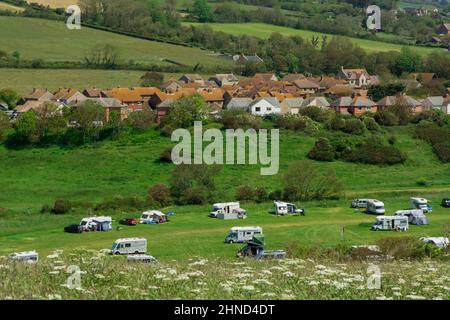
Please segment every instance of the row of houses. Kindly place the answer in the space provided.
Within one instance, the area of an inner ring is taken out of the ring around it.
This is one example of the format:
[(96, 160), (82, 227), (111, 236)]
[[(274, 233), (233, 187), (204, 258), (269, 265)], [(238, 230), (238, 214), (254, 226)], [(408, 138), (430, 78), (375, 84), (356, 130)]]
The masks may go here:
[[(331, 108), (340, 113), (345, 114), (359, 115), (369, 112), (375, 112), (392, 105), (403, 104), (411, 108), (412, 112), (420, 112), (425, 109), (439, 108), (449, 113), (448, 96), (432, 97), (420, 100), (404, 95), (390, 96), (373, 102), (367, 94), (367, 86), (379, 84), (380, 80), (377, 76), (371, 75), (364, 69), (351, 69), (341, 68), (336, 77), (308, 77), (302, 74), (288, 74), (280, 79), (273, 73), (261, 73), (249, 78), (239, 78), (232, 74), (217, 74), (206, 79), (197, 74), (185, 74), (177, 79), (170, 79), (158, 87), (118, 87), (105, 90), (97, 88), (90, 88), (80, 91), (73, 88), (61, 88), (54, 92), (44, 89), (34, 89), (30, 94), (23, 97), (16, 108), (16, 113), (21, 113), (41, 108), (45, 103), (54, 103), (58, 108), (69, 107), (75, 108), (87, 101), (93, 101), (104, 107), (106, 121), (108, 121), (111, 113), (115, 112), (119, 114), (121, 119), (127, 118), (130, 113), (145, 110), (155, 110), (159, 120), (167, 114), (173, 104), (180, 98), (196, 94), (201, 96), (209, 106), (211, 113), (216, 113), (223, 109), (233, 109), (238, 108), (262, 116), (270, 113), (289, 114), (297, 114), (301, 108), (312, 106), (323, 108)], [(423, 80), (432, 81), (434, 74), (415, 74), (410, 76), (418, 83)]]

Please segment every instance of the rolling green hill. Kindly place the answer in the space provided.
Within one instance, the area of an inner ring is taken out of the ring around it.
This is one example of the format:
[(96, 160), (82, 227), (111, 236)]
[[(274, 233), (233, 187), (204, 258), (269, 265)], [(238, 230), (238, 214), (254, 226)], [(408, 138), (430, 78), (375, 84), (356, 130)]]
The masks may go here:
[[(209, 25), (214, 30), (236, 35), (241, 35), (245, 34), (262, 38), (268, 38), (272, 33), (276, 32), (286, 36), (301, 36), (309, 40), (313, 35), (320, 36), (326, 35), (319, 32), (304, 30), (300, 30), (291, 28), (272, 25), (261, 23), (209, 23), (205, 25)], [(349, 39), (354, 43), (360, 46), (360, 47), (368, 52), (389, 51), (399, 51), (403, 46), (385, 42), (368, 40), (348, 37), (344, 37)], [(442, 51), (445, 49), (413, 46), (414, 50), (424, 55), (428, 54), (435, 51)], [(184, 24), (191, 24), (196, 26), (205, 24), (195, 23), (189, 22)], [(334, 35), (327, 35), (329, 38)]]
[[(132, 236), (144, 236), (149, 240), (151, 252), (163, 260), (184, 259), (197, 255), (209, 257), (233, 257), (238, 245), (224, 245), (222, 241), (230, 227), (237, 225), (258, 225), (264, 228), (270, 248), (282, 247), (291, 240), (297, 240), (306, 245), (319, 244), (329, 246), (339, 243), (342, 224), (346, 226), (345, 244), (370, 243), (379, 237), (403, 234), (369, 231), (370, 224), (375, 218), (349, 209), (349, 201), (355, 197), (374, 197), (385, 201), (388, 213), (407, 207), (409, 196), (418, 195), (431, 199), (435, 211), (430, 215), (431, 224), (427, 226), (412, 226), (407, 234), (418, 236), (440, 236), (444, 225), (450, 223), (450, 210), (438, 206), (442, 197), (450, 197), (450, 164), (441, 164), (427, 143), (412, 138), (412, 127), (389, 128), (389, 134), (398, 136), (397, 146), (408, 154), (409, 160), (403, 165), (379, 166), (348, 163), (340, 161), (315, 163), (322, 170), (333, 169), (344, 184), (345, 199), (330, 201), (312, 201), (300, 203), (306, 208), (306, 217), (286, 217), (278, 218), (268, 213), (272, 203), (252, 204), (242, 204), (249, 212), (248, 219), (241, 221), (223, 221), (207, 218), (211, 205), (164, 208), (177, 214), (165, 225), (142, 225), (104, 233), (68, 234), (63, 233), (63, 226), (77, 222), (88, 213), (81, 204), (93, 204), (119, 195), (145, 197), (147, 188), (154, 183), (167, 183), (174, 165), (162, 164), (157, 161), (162, 150), (172, 144), (169, 138), (162, 137), (158, 130), (147, 133), (77, 149), (63, 149), (55, 147), (18, 150), (0, 149), (0, 179), (2, 183), (0, 219), (0, 239), (3, 244), (0, 254), (5, 254), (11, 251), (36, 249), (45, 254), (57, 248), (69, 251), (74, 247), (89, 249), (108, 248), (116, 238)], [(240, 165), (226, 165), (215, 178), (219, 201), (234, 201), (236, 187), (245, 184), (266, 187), (269, 191), (282, 187), (283, 174), (291, 162), (305, 158), (315, 139), (302, 134), (282, 131), (280, 138), (280, 173), (273, 176), (260, 176), (258, 166)], [(51, 204), (58, 198), (66, 198), (82, 206), (74, 212), (59, 216), (39, 213), (41, 205)], [(133, 210), (122, 212), (100, 211), (95, 214), (112, 214), (115, 220), (114, 225), (123, 217), (138, 217), (140, 213)], [(421, 187), (416, 182), (424, 176), (433, 186)]]
[(61, 22), (39, 19), (1, 16), (0, 21), (0, 48), (9, 53), (17, 50), (23, 59), (41, 59), (49, 61), (82, 61), (90, 49), (99, 44), (111, 44), (118, 48), (121, 61), (132, 61), (153, 64), (168, 64), (162, 59), (168, 59), (192, 66), (198, 63), (205, 65), (224, 65), (228, 61), (212, 56), (208, 52), (198, 49), (139, 39), (117, 34), (84, 27), (80, 30), (70, 30)]

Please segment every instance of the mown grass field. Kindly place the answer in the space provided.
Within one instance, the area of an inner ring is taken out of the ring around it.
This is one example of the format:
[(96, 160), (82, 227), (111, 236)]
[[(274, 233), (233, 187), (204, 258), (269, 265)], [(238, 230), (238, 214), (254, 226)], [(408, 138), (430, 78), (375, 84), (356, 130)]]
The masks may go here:
[[(242, 34), (250, 35), (262, 38), (268, 38), (272, 33), (276, 32), (286, 36), (300, 36), (309, 39), (315, 36), (322, 36), (327, 34), (313, 31), (301, 30), (285, 27), (261, 23), (209, 23), (205, 25), (209, 25), (214, 31), (220, 31), (235, 35), (244, 35)], [(360, 47), (368, 52), (376, 52), (397, 51), (401, 50), (402, 45), (399, 45), (385, 42), (368, 40), (348, 37), (343, 37), (349, 39), (354, 43), (360, 46)], [(421, 54), (425, 55), (435, 51), (442, 51), (445, 49), (435, 48), (429, 48), (414, 46), (410, 47)], [(186, 24), (191, 24), (196, 26), (205, 24), (187, 22)], [(334, 35), (326, 35), (331, 38)]]
[[(80, 90), (90, 87), (97, 87), (105, 89), (115, 87), (131, 87), (140, 85), (140, 78), (144, 73), (144, 71), (116, 70), (100, 70), (78, 69), (18, 69), (0, 68), (0, 89), (5, 88), (10, 88), (22, 95), (29, 94), (33, 88), (46, 88), (53, 92), (61, 87), (73, 87)], [(182, 74), (166, 73), (165, 75), (166, 79), (173, 77), (178, 79)]]
[(223, 65), (228, 61), (212, 56), (208, 52), (198, 49), (139, 39), (117, 34), (84, 27), (80, 30), (69, 30), (63, 22), (40, 19), (16, 17), (0, 17), (0, 48), (8, 53), (18, 51), (23, 59), (42, 59), (46, 61), (83, 61), (90, 49), (97, 45), (106, 44), (114, 45), (118, 49), (120, 60), (124, 63), (131, 60), (137, 62), (152, 64), (167, 65), (162, 59), (170, 59), (186, 65), (194, 65), (198, 63), (206, 66)]
[[(345, 197), (337, 201), (315, 201), (302, 203), (308, 214), (304, 217), (277, 217), (269, 214), (272, 203), (255, 204), (249, 203), (242, 206), (249, 211), (249, 219), (236, 221), (223, 221), (207, 218), (211, 205), (197, 206), (171, 207), (163, 210), (176, 212), (169, 223), (162, 225), (141, 225), (108, 232), (69, 234), (63, 233), (63, 226), (81, 221), (82, 217), (93, 213), (86, 209), (77, 209), (73, 212), (60, 216), (38, 213), (43, 204), (51, 204), (58, 198), (64, 198), (76, 202), (81, 207), (120, 195), (144, 197), (149, 186), (157, 182), (167, 183), (173, 164), (159, 164), (158, 158), (161, 151), (172, 143), (168, 138), (164, 138), (156, 131), (112, 142), (106, 142), (79, 149), (61, 149), (56, 147), (15, 151), (0, 149), (0, 179), (2, 186), (0, 197), (0, 207), (7, 209), (0, 213), (0, 239), (4, 245), (0, 249), (0, 254), (6, 254), (12, 251), (35, 249), (45, 254), (57, 249), (69, 251), (75, 248), (97, 250), (110, 247), (115, 238), (142, 236), (149, 240), (149, 252), (164, 261), (174, 260), (184, 260), (194, 256), (232, 258), (240, 245), (227, 245), (222, 242), (230, 227), (237, 225), (260, 225), (265, 231), (268, 248), (283, 248), (289, 241), (298, 241), (304, 245), (366, 244), (388, 235), (400, 236), (404, 234), (389, 232), (373, 232), (369, 230), (374, 218), (349, 208), (349, 200), (355, 197), (372, 197), (384, 200), (388, 213), (408, 207), (409, 196), (422, 196), (430, 199), (434, 207), (429, 226), (412, 226), (406, 234), (416, 236), (439, 236), (443, 234), (444, 226), (450, 224), (450, 210), (440, 207), (439, 203), (443, 197), (450, 197), (450, 164), (441, 164), (427, 144), (411, 138), (411, 126), (391, 129), (398, 139), (397, 145), (411, 157), (406, 164), (387, 167), (346, 163), (339, 161), (328, 163), (316, 163), (320, 169), (334, 169), (344, 185)], [(283, 173), (291, 162), (305, 158), (315, 139), (301, 134), (282, 132), (280, 140), (280, 174), (273, 176), (259, 176), (259, 166), (224, 166), (216, 177), (217, 197), (222, 201), (233, 201), (236, 187), (243, 184), (267, 187), (269, 191), (282, 187)], [(122, 212), (99, 212), (95, 214), (112, 214), (115, 226), (122, 217), (139, 217), (139, 212), (128, 211)], [(429, 187), (419, 187), (416, 183), (422, 176), (433, 184)], [(345, 236), (341, 238), (341, 226), (345, 226)]]
[(32, 3), (36, 3), (44, 5), (47, 5), (53, 8), (66, 8), (71, 5), (75, 5), (78, 4), (78, 0), (30, 0), (26, 2)]

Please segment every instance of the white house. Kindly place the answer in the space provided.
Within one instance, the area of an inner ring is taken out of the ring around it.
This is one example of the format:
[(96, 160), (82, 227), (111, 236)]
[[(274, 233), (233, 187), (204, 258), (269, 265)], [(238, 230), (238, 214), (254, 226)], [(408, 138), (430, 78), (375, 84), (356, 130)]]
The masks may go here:
[(276, 98), (272, 97), (262, 97), (264, 98), (259, 98), (254, 100), (249, 106), (249, 112), (255, 115), (263, 116), (274, 113), (279, 114), (281, 111), (281, 107), (280, 103)]
[(442, 109), (444, 105), (444, 97), (440, 96), (432, 96), (425, 98), (422, 102), (423, 108), (424, 110), (437, 109)]

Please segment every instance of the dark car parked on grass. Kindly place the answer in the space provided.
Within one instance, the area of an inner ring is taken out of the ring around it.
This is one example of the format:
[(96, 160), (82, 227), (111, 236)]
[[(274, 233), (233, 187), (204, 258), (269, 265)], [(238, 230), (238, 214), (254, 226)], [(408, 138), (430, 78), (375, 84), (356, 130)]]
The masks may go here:
[(442, 206), (446, 208), (450, 208), (450, 198), (446, 198), (442, 200)]
[(121, 220), (120, 221), (119, 223), (123, 225), (136, 226), (137, 224), (137, 220), (133, 218), (125, 218)]
[(82, 227), (80, 225), (74, 224), (72, 225), (66, 226), (64, 229), (65, 232), (72, 233), (82, 233), (83, 231)]

